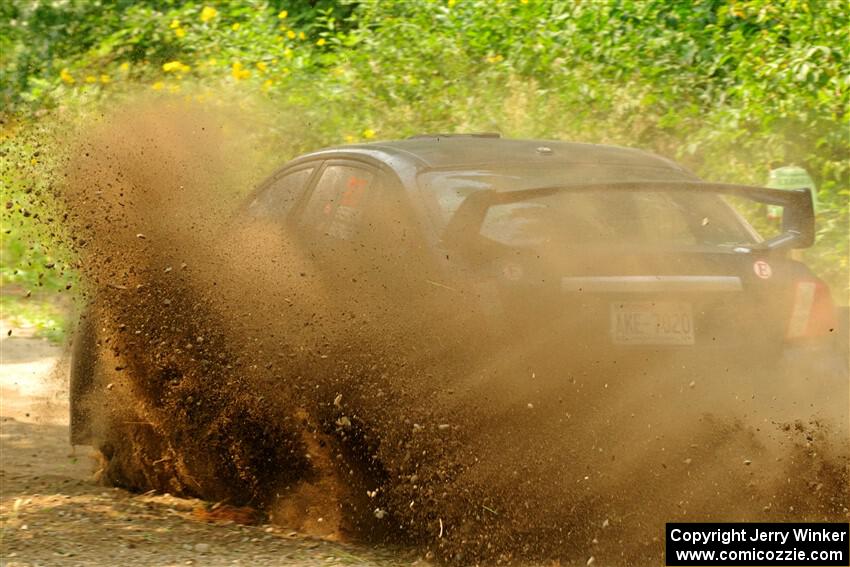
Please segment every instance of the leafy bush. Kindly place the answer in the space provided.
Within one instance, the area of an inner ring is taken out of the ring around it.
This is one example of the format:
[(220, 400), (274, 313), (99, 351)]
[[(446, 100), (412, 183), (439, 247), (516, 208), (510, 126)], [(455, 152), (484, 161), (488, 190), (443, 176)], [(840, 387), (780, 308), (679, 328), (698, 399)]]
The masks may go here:
[(38, 114), (59, 109), (73, 115), (141, 89), (211, 100), (228, 97), (261, 102), (279, 111), (258, 127), (273, 152), (268, 163), (315, 146), (381, 137), (392, 138), (424, 131), (500, 130), (506, 135), (562, 138), (642, 147), (672, 157), (710, 180), (764, 184), (770, 167), (794, 163), (808, 169), (818, 184), (820, 204), (818, 245), (807, 253), (809, 263), (830, 282), (845, 302), (848, 289), (848, 230), (850, 186), (850, 17), (842, 0), (699, 0), (691, 2), (608, 0), (577, 2), (562, 0), (448, 0), (240, 2), (183, 3), (174, 1), (58, 2), (14, 0), (0, 7), (0, 92), (10, 115), (29, 124), (49, 119)]
[(58, 302), (56, 297), (44, 296), (35, 296), (29, 297), (2, 295), (0, 299), (0, 306), (4, 319), (8, 320), (16, 329), (23, 329), (37, 338), (44, 338), (56, 343), (62, 343), (66, 338), (69, 320), (69, 310), (68, 302)]

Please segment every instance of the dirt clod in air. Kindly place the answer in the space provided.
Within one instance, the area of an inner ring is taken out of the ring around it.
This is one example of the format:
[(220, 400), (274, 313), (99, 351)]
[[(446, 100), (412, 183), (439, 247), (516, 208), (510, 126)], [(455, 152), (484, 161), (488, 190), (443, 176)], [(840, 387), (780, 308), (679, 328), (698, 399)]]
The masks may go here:
[(394, 218), (393, 202), (386, 203), (386, 223), (357, 247), (340, 242), (320, 248), (273, 222), (248, 222), (238, 211), (257, 176), (253, 135), (230, 113), (162, 102), (137, 104), (111, 112), (74, 135), (71, 153), (54, 188), (67, 214), (65, 223), (82, 281), (85, 308), (75, 347), (94, 380), (86, 387), (82, 406), (103, 456), (102, 478), (119, 486), (197, 496), (222, 505), (198, 513), (210, 521), (226, 518), (251, 523), (261, 512), (275, 521), (325, 536), (406, 542), (443, 561), (459, 564), (553, 560), (599, 564), (642, 564), (660, 560), (665, 521), (764, 521), (848, 519), (847, 441), (818, 425), (811, 440), (775, 414), (786, 415), (760, 393), (780, 387), (760, 372), (734, 377), (712, 359), (683, 364), (666, 356), (585, 356), (574, 337), (544, 326), (496, 341), (482, 324), (472, 297), (437, 280)]

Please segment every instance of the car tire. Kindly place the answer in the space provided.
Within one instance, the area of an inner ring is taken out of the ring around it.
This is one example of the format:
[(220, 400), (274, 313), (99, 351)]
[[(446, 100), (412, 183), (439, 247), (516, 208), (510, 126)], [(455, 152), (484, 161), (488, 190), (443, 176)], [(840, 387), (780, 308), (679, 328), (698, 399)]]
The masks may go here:
[(85, 404), (85, 399), (90, 395), (95, 379), (94, 374), (97, 360), (96, 329), (90, 312), (87, 308), (80, 316), (72, 341), (72, 349), (69, 388), (69, 419), (70, 439), (71, 445), (90, 445), (92, 441), (92, 433), (90, 416)]

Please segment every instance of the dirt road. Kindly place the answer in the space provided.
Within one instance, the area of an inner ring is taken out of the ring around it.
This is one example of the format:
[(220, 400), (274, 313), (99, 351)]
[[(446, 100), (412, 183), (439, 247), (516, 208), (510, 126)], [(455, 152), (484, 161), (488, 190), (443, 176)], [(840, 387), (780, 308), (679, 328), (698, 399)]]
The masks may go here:
[[(150, 566), (205, 565), (377, 565), (429, 565), (428, 561), (408, 549), (372, 548), (310, 537), (285, 526), (249, 525), (213, 520), (208, 503), (165, 495), (140, 495), (103, 486), (94, 479), (98, 463), (90, 448), (68, 445), (67, 364), (64, 349), (23, 335), (17, 329), (7, 338), (7, 328), (0, 323), (0, 531), (0, 567), (63, 565), (143, 565)], [(804, 377), (792, 384), (771, 383), (769, 388), (753, 384), (718, 389), (713, 399), (696, 381), (671, 394), (681, 403), (691, 391), (699, 393), (705, 405), (733, 410), (756, 426), (755, 431), (779, 431), (774, 424), (807, 419), (813, 414), (827, 418), (836, 425), (831, 435), (836, 440), (847, 440), (847, 384), (827, 381), (819, 376)], [(811, 449), (794, 474), (799, 486), (823, 487), (819, 473), (827, 469), (813, 459), (820, 450)], [(715, 451), (696, 461), (740, 462), (747, 457), (746, 471), (774, 470), (773, 464), (761, 468), (751, 453), (737, 455), (738, 445), (731, 444), (724, 458), (718, 457)], [(826, 503), (845, 494), (843, 487), (830, 485), (818, 499)], [(667, 507), (657, 514), (659, 522), (675, 516)], [(785, 511), (796, 496), (791, 495), (775, 507)], [(720, 504), (733, 508), (733, 501), (729, 497)], [(760, 440), (767, 444), (772, 437), (763, 433)], [(647, 451), (663, 463), (663, 454)], [(643, 538), (627, 534), (639, 546)], [(785, 441), (781, 434), (774, 433), (776, 443)], [(672, 436), (659, 451), (669, 450)], [(690, 456), (682, 466), (692, 467)], [(773, 500), (766, 500), (765, 515)], [(754, 500), (759, 509), (765, 504)]]
[(7, 567), (62, 565), (136, 565), (155, 566), (188, 565), (256, 565), (260, 566), (315, 565), (428, 565), (408, 550), (386, 549), (376, 550), (312, 538), (280, 526), (209, 523), (208, 503), (165, 495), (139, 495), (97, 484), (95, 477), (97, 462), (91, 448), (68, 445), (67, 406), (67, 368), (63, 360), (63, 349), (42, 340), (8, 335), (5, 324), (2, 329), (0, 376), (0, 527), (0, 565)]

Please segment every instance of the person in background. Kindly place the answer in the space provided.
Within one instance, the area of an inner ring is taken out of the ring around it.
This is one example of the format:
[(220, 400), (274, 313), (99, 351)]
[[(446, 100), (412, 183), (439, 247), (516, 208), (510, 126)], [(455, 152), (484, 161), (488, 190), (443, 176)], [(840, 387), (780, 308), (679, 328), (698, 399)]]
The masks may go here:
[[(772, 169), (769, 173), (768, 181), (766, 186), (769, 188), (782, 189), (791, 189), (808, 188), (812, 190), (813, 205), (816, 213), (818, 208), (817, 191), (814, 181), (807, 171), (801, 167), (792, 165)], [(767, 217), (771, 220), (780, 220), (782, 213), (782, 207), (773, 205), (767, 206)]]
[[(769, 173), (767, 187), (777, 189), (791, 189), (808, 188), (812, 191), (813, 209), (816, 214), (818, 209), (817, 190), (814, 181), (807, 171), (801, 167), (793, 165), (789, 165), (772, 169)], [(781, 222), (782, 214), (782, 207), (774, 205), (768, 205), (767, 210), (767, 216), (769, 220), (775, 223)], [(791, 250), (791, 257), (797, 260), (801, 260), (803, 253), (801, 250)]]

